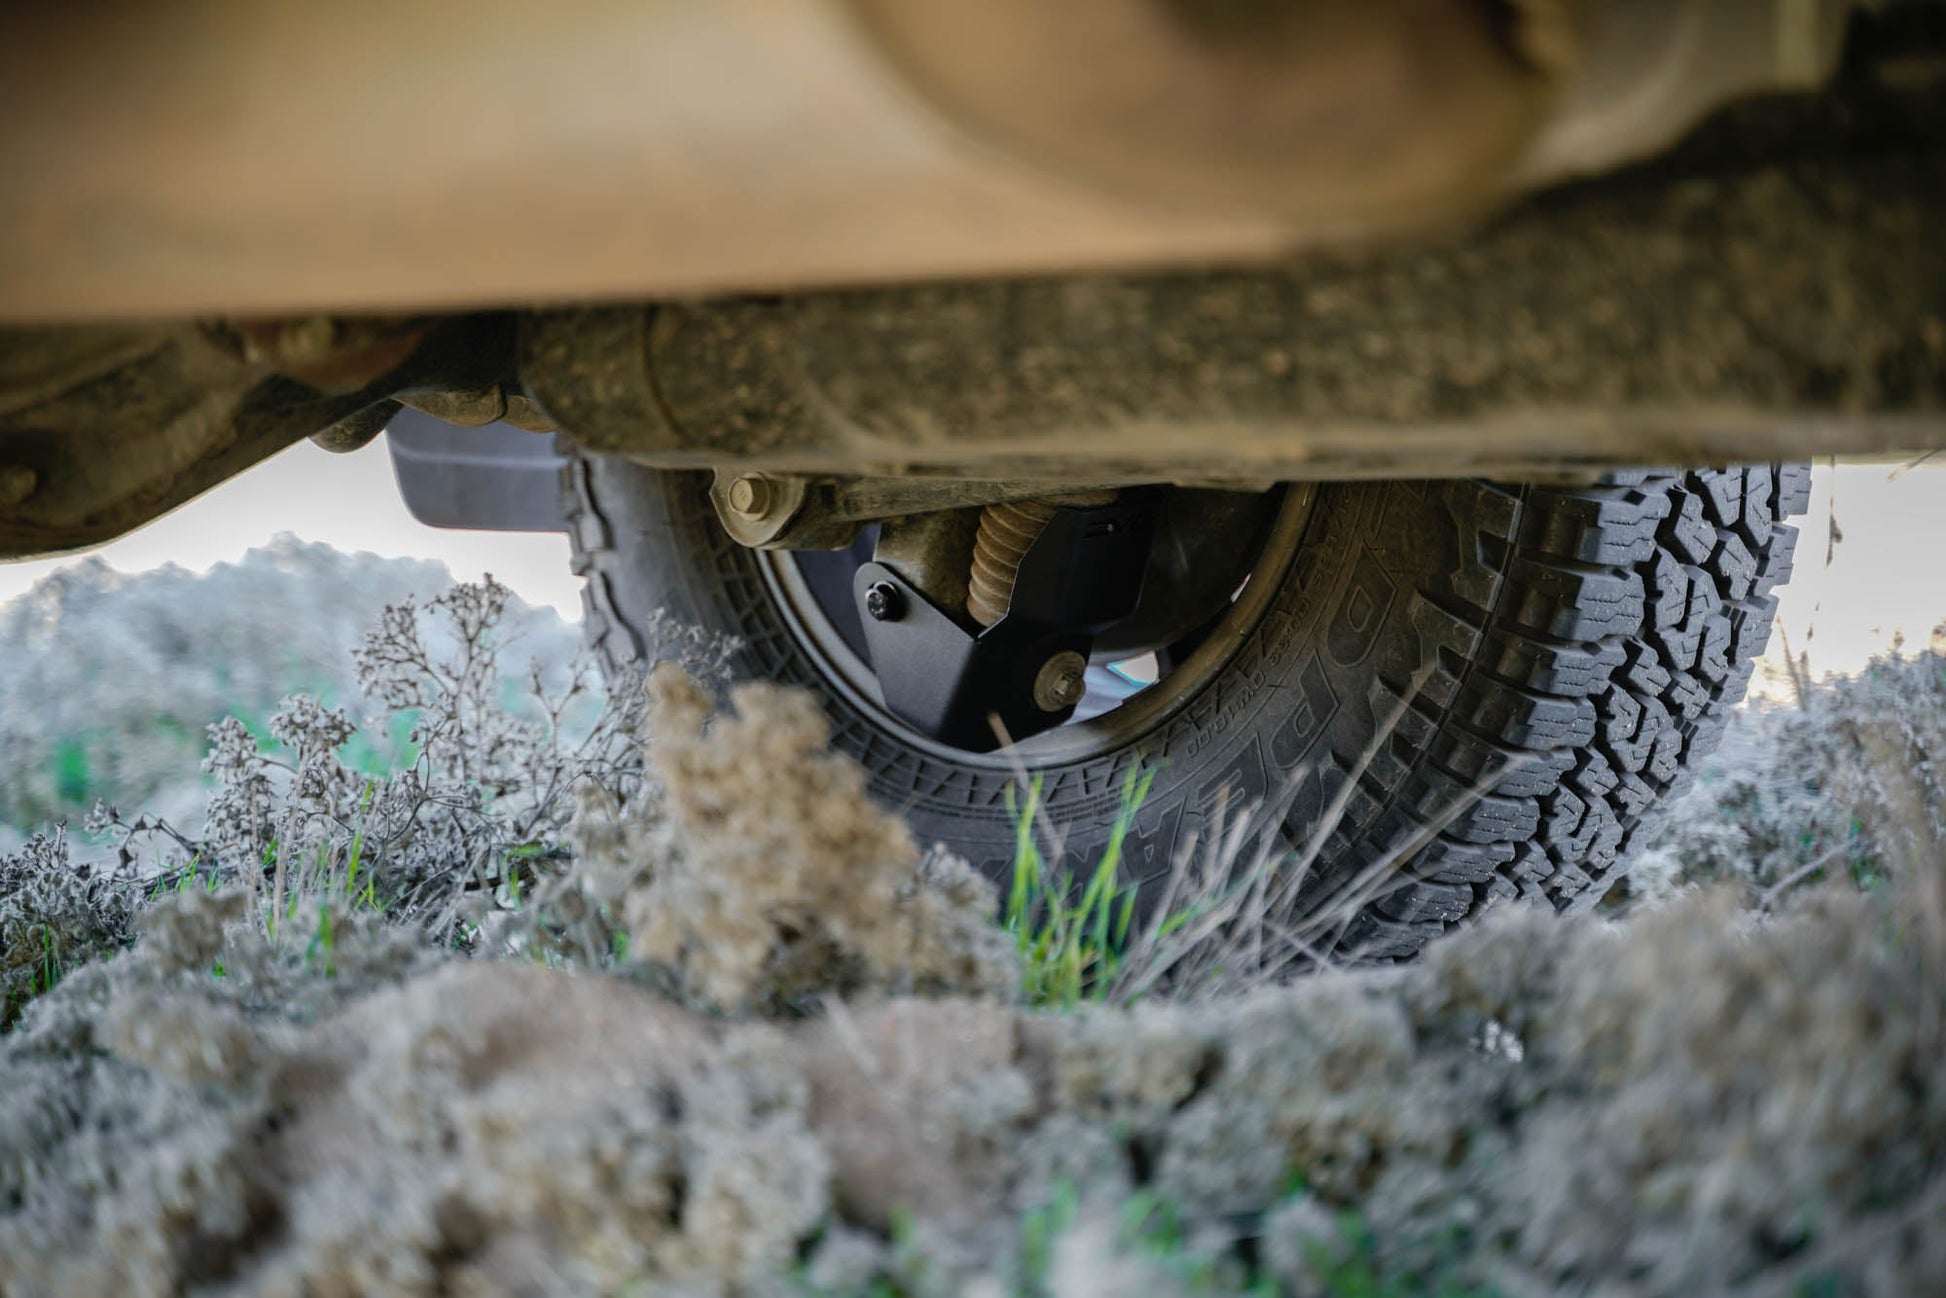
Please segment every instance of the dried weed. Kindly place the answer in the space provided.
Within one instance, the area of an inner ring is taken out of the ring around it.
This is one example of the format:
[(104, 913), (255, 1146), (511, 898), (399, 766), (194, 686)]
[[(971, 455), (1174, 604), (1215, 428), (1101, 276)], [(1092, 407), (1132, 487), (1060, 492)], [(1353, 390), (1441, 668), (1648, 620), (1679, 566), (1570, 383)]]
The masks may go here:
[[(1928, 718), (1845, 704), (1821, 796), (1851, 796), (1872, 869), (1815, 879), (1780, 859), (1753, 888), (1681, 889), (1623, 922), (1505, 908), (1398, 969), (1327, 968), (1301, 981), (1195, 1000), (1043, 1013), (1009, 1004), (1018, 974), (988, 886), (959, 863), (927, 855), (865, 797), (860, 770), (827, 750), (825, 719), (805, 695), (745, 684), (722, 715), (694, 679), (667, 667), (650, 676), (639, 777), (617, 788), (586, 780), (567, 852), (513, 906), (494, 898), (468, 950), (528, 961), (468, 959), (397, 916), (254, 867), (213, 892), (201, 880), (139, 909), (43, 843), (0, 915), (10, 977), (48, 926), (110, 950), (140, 924), (132, 949), (80, 965), (31, 1002), (0, 1047), (0, 1294), (365, 1293), (1221, 1293), (1272, 1283), (1291, 1293), (1922, 1293), (1946, 1283), (1946, 879)], [(1164, 972), (1125, 992), (1134, 999), (1196, 969), (1235, 991), (1323, 928), (1257, 929), (1244, 911), (1284, 885), (1243, 819), (1222, 830), (1186, 895), (1231, 905), (1198, 949), (1154, 928)], [(293, 788), (330, 791), (332, 716), (316, 709), (285, 724)]]
[(713, 717), (713, 697), (675, 666), (662, 666), (648, 677), (649, 787), (620, 824), (583, 832), (586, 869), (634, 877), (622, 903), (630, 933), (630, 954), (674, 970), (685, 993), (714, 1008), (783, 1010), (819, 995), (874, 991), (1012, 994), (1020, 974), (1009, 943), (993, 922), (998, 905), (991, 884), (962, 861), (939, 854), (922, 855), (903, 823), (870, 802), (858, 764), (828, 750), (828, 722), (812, 695), (755, 682), (731, 690), (728, 713)]

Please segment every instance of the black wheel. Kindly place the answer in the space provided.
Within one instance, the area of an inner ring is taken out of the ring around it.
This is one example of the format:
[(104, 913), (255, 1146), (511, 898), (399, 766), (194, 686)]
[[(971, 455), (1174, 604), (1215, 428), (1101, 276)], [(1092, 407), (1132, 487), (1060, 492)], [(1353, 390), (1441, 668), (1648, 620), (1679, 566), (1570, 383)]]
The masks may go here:
[[(1357, 776), (1305, 886), (1311, 904), (1344, 888), (1376, 859), (1424, 839), (1343, 932), (1342, 944), (1370, 958), (1403, 957), (1500, 896), (1533, 896), (1564, 910), (1594, 903), (1616, 881), (1644, 819), (1683, 785), (1685, 769), (1714, 746), (1771, 632), (1775, 586), (1786, 578), (1810, 479), (1806, 465), (1619, 474), (1594, 487), (1506, 486), (1474, 481), (1333, 484), (1287, 488), (1240, 592), (1161, 683), (1096, 716), (1023, 742), (1017, 756), (1043, 775), (1045, 805), (1082, 861), (1102, 844), (1132, 765), (1156, 771), (1124, 852), (1132, 879), (1159, 878), (1228, 788), (1231, 802), (1291, 795), (1285, 831), (1295, 844), (1310, 839), (1338, 791)], [(740, 671), (817, 690), (828, 704), (836, 744), (867, 767), (874, 796), (906, 817), (922, 842), (940, 841), (1001, 878), (1012, 862), (1016, 828), (1006, 802), (1015, 758), (955, 752), (910, 731), (873, 700), (869, 675), (819, 591), (831, 584), (814, 561), (747, 550), (726, 536), (708, 501), (706, 476), (651, 470), (616, 459), (572, 460), (564, 487), (592, 641), (611, 665), (641, 653), (640, 629), (655, 610), (741, 638)]]

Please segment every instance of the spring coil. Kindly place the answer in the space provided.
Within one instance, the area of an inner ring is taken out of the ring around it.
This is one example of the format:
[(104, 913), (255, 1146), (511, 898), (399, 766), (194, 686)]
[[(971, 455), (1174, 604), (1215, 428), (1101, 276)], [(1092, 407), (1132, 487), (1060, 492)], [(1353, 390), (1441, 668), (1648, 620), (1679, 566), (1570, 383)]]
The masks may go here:
[(1112, 503), (1119, 493), (1112, 489), (990, 504), (983, 507), (975, 541), (968, 584), (967, 612), (980, 626), (991, 626), (1008, 612), (1022, 560), (1056, 511), (1065, 506), (1097, 506)]

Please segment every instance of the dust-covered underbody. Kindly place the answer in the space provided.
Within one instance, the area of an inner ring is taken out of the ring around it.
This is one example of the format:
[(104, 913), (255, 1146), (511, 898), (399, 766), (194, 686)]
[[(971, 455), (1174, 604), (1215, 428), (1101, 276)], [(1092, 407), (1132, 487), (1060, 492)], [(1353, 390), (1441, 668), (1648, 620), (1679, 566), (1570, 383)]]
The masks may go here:
[[(993, 887), (956, 861), (926, 852), (865, 797), (859, 769), (825, 749), (825, 721), (808, 696), (746, 684), (717, 715), (709, 691), (668, 667), (648, 679), (645, 776), (630, 798), (586, 797), (575, 818), (573, 863), (454, 944), (369, 906), (353, 886), (298, 895), (195, 881), (134, 911), (139, 940), (74, 968), (28, 1002), (0, 1046), (0, 1294), (492, 1294), (1937, 1293), (1946, 1269), (1946, 884), (1937, 839), (1908, 820), (1889, 877), (1762, 890), (1694, 889), (1636, 906), (1621, 922), (1506, 906), (1404, 967), (1319, 969), (1240, 992), (1053, 1008), (1022, 1005), (1023, 945), (997, 924)], [(1890, 740), (1853, 719), (1844, 742), (1868, 754)]]

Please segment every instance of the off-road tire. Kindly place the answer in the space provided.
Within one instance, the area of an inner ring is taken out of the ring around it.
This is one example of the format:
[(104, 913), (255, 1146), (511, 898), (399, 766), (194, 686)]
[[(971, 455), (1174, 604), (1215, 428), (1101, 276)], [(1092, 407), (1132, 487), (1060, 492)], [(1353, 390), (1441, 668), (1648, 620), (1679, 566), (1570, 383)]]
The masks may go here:
[[(1229, 804), (1276, 795), (1302, 769), (1285, 834), (1302, 843), (1404, 696), (1412, 697), (1327, 834), (1306, 898), (1342, 891), (1365, 865), (1466, 803), (1349, 922), (1332, 926), (1343, 947), (1377, 959), (1403, 957), (1501, 897), (1535, 897), (1565, 911), (1597, 902), (1618, 878), (1649, 815), (1683, 787), (1689, 769), (1714, 747), (1771, 632), (1775, 587), (1788, 576), (1796, 531), (1787, 521), (1808, 503), (1807, 465), (1618, 474), (1595, 486), (1506, 486), (1474, 480), (1320, 485), (1296, 555), (1273, 600), (1221, 672), (1171, 717), (1110, 752), (1043, 771), (1045, 804), (1078, 860), (1087, 860), (1106, 834), (1132, 763), (1158, 772), (1126, 850), (1131, 878), (1159, 877), (1229, 787)], [(904, 814), (922, 842), (940, 841), (997, 875), (1010, 868), (1015, 838), (1003, 771), (918, 751), (830, 688), (769, 595), (755, 555), (728, 538), (712, 513), (703, 476), (651, 470), (616, 459), (575, 458), (563, 488), (592, 643), (610, 666), (641, 654), (640, 628), (654, 609), (741, 638), (739, 671), (820, 691), (832, 716), (834, 743), (865, 765), (875, 797)]]

